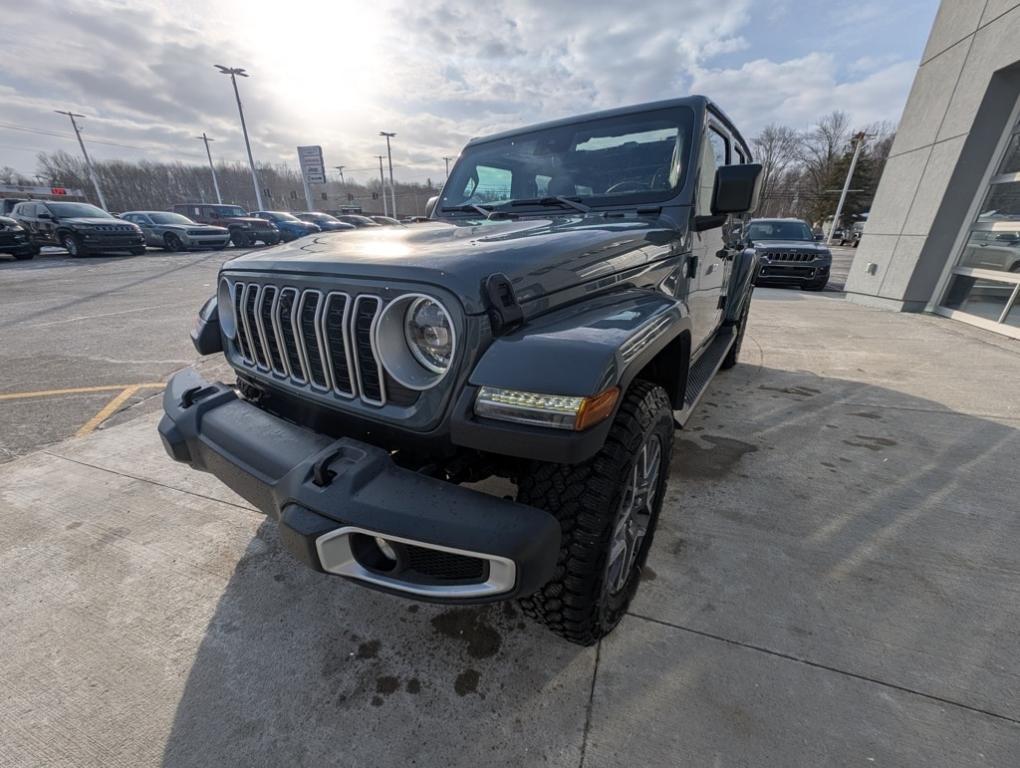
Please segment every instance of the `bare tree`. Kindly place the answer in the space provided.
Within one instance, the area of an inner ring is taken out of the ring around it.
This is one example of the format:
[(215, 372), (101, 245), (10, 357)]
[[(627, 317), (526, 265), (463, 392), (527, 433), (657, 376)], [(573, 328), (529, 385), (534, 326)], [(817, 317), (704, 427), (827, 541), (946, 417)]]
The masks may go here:
[(791, 169), (798, 159), (800, 148), (800, 136), (794, 129), (773, 123), (766, 126), (759, 135), (752, 140), (756, 160), (763, 165), (761, 200), (759, 208), (760, 215), (772, 217), (781, 215), (789, 206), (790, 201), (788, 184)]

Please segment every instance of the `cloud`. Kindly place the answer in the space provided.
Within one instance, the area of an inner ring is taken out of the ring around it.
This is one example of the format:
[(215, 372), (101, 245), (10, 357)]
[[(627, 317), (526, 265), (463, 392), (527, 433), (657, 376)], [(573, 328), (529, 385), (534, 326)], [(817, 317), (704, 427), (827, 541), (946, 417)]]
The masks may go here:
[[(802, 127), (833, 108), (847, 109), (859, 123), (896, 118), (909, 88), (915, 63), (880, 52), (841, 63), (834, 53), (818, 51), (786, 59), (755, 54), (755, 14), (786, 13), (784, 23), (796, 23), (794, 7), (760, 0), (650, 0), (637, 6), (597, 0), (580, 5), (570, 0), (505, 0), (497, 5), (431, 0), (414, 2), (336, 0), (328, 4), (291, 0), (286, 9), (258, 10), (241, 0), (203, 1), (37, 0), (6, 12), (0, 38), (5, 54), (0, 78), (1, 122), (66, 134), (70, 126), (51, 110), (71, 108), (86, 114), (86, 140), (102, 138), (128, 146), (94, 145), (95, 156), (202, 161), (202, 149), (193, 137), (205, 131), (215, 138), (214, 153), (225, 160), (242, 161), (243, 149), (230, 82), (214, 71), (212, 64), (247, 65), (253, 77), (239, 81), (256, 157), (261, 161), (293, 163), (296, 144), (323, 143), (328, 165), (345, 164), (353, 177), (375, 177), (380, 128), (397, 132), (393, 156), (401, 176), (440, 178), (443, 155), (455, 154), (468, 138), (527, 123), (700, 91), (719, 101), (749, 135), (771, 120)], [(0, 162), (31, 173), (35, 150), (76, 149), (73, 138), (16, 132), (0, 127)]]

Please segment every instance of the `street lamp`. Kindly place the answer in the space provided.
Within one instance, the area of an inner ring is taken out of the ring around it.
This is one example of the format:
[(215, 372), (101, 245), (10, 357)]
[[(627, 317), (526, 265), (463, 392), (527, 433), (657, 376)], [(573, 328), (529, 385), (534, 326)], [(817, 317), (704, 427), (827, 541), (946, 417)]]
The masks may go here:
[(380, 185), (384, 209), (384, 215), (389, 215), (386, 196), (385, 181), (383, 166), (383, 155), (377, 156), (379, 161)]
[(445, 156), (442, 158), (445, 162), (446, 170), (446, 177), (448, 180), (449, 174), (449, 165), (451, 160), (456, 158), (450, 156)]
[(340, 181), (341, 185), (345, 185), (344, 175), (343, 174), (343, 169), (346, 167), (342, 165), (334, 166), (334, 168), (337, 170), (340, 177)]
[(254, 187), (258, 210), (264, 209), (261, 191), (256, 171), (240, 98), (236, 80), (236, 76), (249, 77), (243, 68), (231, 68), (216, 64), (215, 67), (223, 74), (230, 76), (235, 94), (245, 143)]
[(85, 117), (84, 115), (67, 111), (55, 110), (56, 113), (68, 116), (70, 120), (80, 146), (87, 168), (101, 207), (106, 211), (107, 205), (99, 184), (98, 179), (82, 138), (80, 130), (75, 119)]
[(378, 134), (386, 138), (388, 163), (389, 167), (390, 187), (392, 207), (392, 214), (395, 218), (397, 214), (397, 207), (396, 202), (392, 159), (390, 141), (391, 138), (396, 136), (396, 133), (382, 131)]
[(193, 137), (204, 142), (215, 191), (217, 203), (222, 204), (222, 199), (214, 165), (212, 160), (209, 142), (214, 141), (214, 139), (210, 138), (203, 132), (202, 136)]

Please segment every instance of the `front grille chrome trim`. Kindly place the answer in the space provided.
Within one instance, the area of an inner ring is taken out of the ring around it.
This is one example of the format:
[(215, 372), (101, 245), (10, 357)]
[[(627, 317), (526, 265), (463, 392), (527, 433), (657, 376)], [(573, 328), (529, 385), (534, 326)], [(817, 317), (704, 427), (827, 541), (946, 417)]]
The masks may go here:
[[(363, 402), (374, 405), (381, 406), (386, 404), (385, 376), (376, 345), (375, 337), (383, 303), (379, 297), (363, 293), (356, 298), (352, 312), (351, 329), (351, 338), (354, 345), (353, 356), (358, 391)], [(376, 399), (366, 395), (362, 375), (360, 357), (358, 353), (357, 322), (358, 309), (363, 301), (374, 301), (377, 307), (368, 332), (371, 350), (378, 371), (380, 398)]]
[[(281, 352), (290, 378), (299, 385), (305, 385), (307, 381), (307, 374), (300, 348), (299, 337), (295, 331), (293, 321), (295, 314), (295, 308), (299, 300), (300, 292), (296, 288), (285, 286), (279, 289), (273, 316), (274, 329), (281, 344)], [(287, 321), (290, 325), (294, 340), (294, 351), (297, 355), (301, 370), (294, 370), (290, 356), (290, 352), (283, 329), (282, 307), (283, 297), (288, 294), (294, 296), (291, 302), (290, 319)]]
[[(261, 286), (256, 302), (255, 313), (256, 327), (270, 370), (278, 376), (286, 376), (286, 370), (278, 369), (273, 358), (272, 349), (263, 318), (263, 310), (267, 293), (272, 289), (273, 304), (270, 308), (270, 315), (272, 319), (273, 308), (277, 302), (280, 290), (274, 286)], [(277, 342), (277, 352), (280, 350), (275, 330), (271, 328), (270, 330), (273, 334), (273, 340)]]
[(240, 305), (242, 325), (245, 336), (245, 341), (247, 348), (247, 356), (244, 360), (254, 367), (259, 368), (263, 367), (258, 363), (258, 354), (255, 347), (248, 317), (249, 294), (252, 290), (256, 291), (257, 298), (258, 285), (253, 283), (248, 283), (243, 286)]
[[(317, 290), (309, 289), (301, 292), (300, 299), (297, 306), (297, 311), (292, 313), (292, 317), (308, 385), (319, 391), (329, 391), (332, 387), (330, 373), (323, 358), (321, 338), (318, 330), (323, 304), (323, 293)], [(313, 319), (313, 325), (320, 364), (323, 368), (323, 374), (324, 384), (315, 381), (311, 361), (311, 354), (308, 349), (307, 340), (301, 321), (307, 301), (313, 296), (317, 298), (315, 312)]]
[[(350, 324), (353, 302), (351, 296), (347, 292), (332, 291), (327, 294), (323, 302), (320, 321), (316, 328), (319, 338), (320, 349), (324, 352), (327, 364), (327, 370), (333, 385), (334, 390), (338, 395), (352, 400), (357, 394), (356, 376), (351, 353), (351, 337)], [(331, 304), (336, 297), (344, 299), (344, 308), (341, 320), (341, 334), (348, 376), (351, 382), (351, 388), (349, 392), (342, 389), (334, 373), (335, 369), (329, 343), (326, 325)]]

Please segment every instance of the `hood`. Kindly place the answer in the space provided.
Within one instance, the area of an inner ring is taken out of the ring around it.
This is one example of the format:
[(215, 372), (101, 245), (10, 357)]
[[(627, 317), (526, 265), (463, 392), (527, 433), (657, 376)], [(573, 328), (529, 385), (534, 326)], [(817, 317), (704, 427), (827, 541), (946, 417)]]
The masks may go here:
[(808, 252), (828, 252), (829, 248), (822, 242), (798, 240), (782, 241), (784, 240), (763, 240), (754, 242), (755, 249), (760, 252), (779, 251), (794, 251), (803, 253)]
[(132, 223), (121, 219), (102, 217), (63, 217), (56, 220), (62, 223), (69, 224), (119, 226), (135, 229), (137, 226)]
[(187, 231), (201, 231), (209, 233), (227, 233), (229, 229), (215, 225), (201, 224), (196, 223), (191, 225), (181, 224), (171, 224), (155, 225), (164, 229)]
[(679, 233), (670, 222), (660, 219), (605, 219), (601, 215), (579, 214), (511, 221), (499, 220), (434, 221), (409, 227), (375, 227), (346, 232), (342, 237), (327, 234), (310, 240), (252, 252), (225, 263), (224, 270), (297, 272), (342, 277), (418, 282), (444, 287), (459, 297), (470, 315), (486, 311), (481, 287), (488, 274), (503, 273), (511, 280), (519, 302), (523, 304), (555, 292), (666, 258)]
[[(257, 217), (223, 217), (221, 220), (231, 223), (244, 224), (248, 224), (254, 227), (257, 225), (262, 225), (265, 229), (274, 226), (272, 223)], [(217, 226), (215, 225), (207, 225), (210, 226)]]

